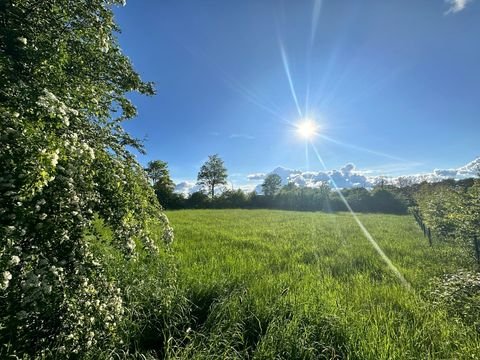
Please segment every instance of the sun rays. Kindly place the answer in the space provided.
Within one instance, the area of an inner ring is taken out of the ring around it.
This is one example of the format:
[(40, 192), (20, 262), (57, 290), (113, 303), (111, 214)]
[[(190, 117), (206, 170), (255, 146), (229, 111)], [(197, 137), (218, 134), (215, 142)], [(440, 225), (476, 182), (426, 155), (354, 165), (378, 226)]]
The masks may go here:
[(319, 132), (319, 125), (313, 119), (307, 118), (305, 118), (301, 120), (296, 124), (296, 130), (298, 135), (302, 138), (308, 140), (310, 140), (317, 136)]
[[(409, 283), (380, 247), (373, 237), (352, 209), (350, 205), (333, 179), (329, 174), (326, 165), (313, 141), (315, 137), (319, 136), (323, 139), (344, 147), (367, 152), (379, 156), (400, 161), (406, 161), (398, 157), (381, 152), (338, 141), (319, 132), (319, 125), (315, 120), (304, 115), (310, 113), (309, 104), (309, 100), (311, 88), (311, 57), (320, 16), (322, 0), (314, 0), (310, 33), (307, 50), (306, 69), (307, 74), (304, 107), (303, 112), (300, 106), (299, 98), (295, 88), (286, 47), (281, 35), (277, 23), (277, 32), (281, 61), (288, 83), (291, 95), (297, 111), (301, 119), (294, 125), (297, 135), (305, 140), (305, 159), (308, 172), (309, 165), (309, 145), (311, 146), (317, 159), (324, 169), (328, 176), (331, 184), (352, 216), (366, 238), (381, 258), (383, 260), (405, 288), (410, 289), (411, 287)], [(339, 82), (336, 86), (334, 91), (329, 95), (329, 99), (334, 96), (341, 82)], [(344, 72), (343, 77), (352, 69), (349, 68)], [(321, 102), (324, 103), (325, 99)]]

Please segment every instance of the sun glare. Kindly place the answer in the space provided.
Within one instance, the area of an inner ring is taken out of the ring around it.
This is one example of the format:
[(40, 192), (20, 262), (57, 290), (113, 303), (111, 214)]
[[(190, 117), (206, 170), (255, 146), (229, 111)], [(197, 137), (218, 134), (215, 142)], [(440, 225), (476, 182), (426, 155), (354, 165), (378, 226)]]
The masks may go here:
[(314, 121), (310, 119), (302, 119), (297, 125), (296, 124), (297, 132), (301, 137), (306, 139), (310, 139), (317, 135), (318, 133), (319, 128), (318, 124)]

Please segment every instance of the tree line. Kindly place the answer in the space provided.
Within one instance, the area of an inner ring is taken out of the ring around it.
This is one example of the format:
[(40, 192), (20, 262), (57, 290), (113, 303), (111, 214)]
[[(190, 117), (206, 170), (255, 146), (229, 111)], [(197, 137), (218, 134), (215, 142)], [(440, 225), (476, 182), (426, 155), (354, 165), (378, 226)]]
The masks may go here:
[(175, 186), (170, 177), (167, 163), (159, 160), (149, 162), (146, 171), (161, 205), (166, 209), (200, 209), (215, 208), (219, 209), (234, 208), (256, 209), (260, 208), (305, 211), (347, 211), (342, 195), (355, 212), (373, 212), (399, 214), (407, 214), (409, 203), (408, 198), (394, 188), (381, 185), (370, 191), (364, 188), (343, 189), (338, 193), (325, 183), (315, 188), (299, 187), (292, 183), (282, 186), (282, 179), (276, 174), (268, 174), (261, 185), (263, 194), (259, 194), (255, 191), (247, 193), (240, 189), (224, 189), (218, 192), (219, 186), (227, 184), (227, 170), (222, 159), (216, 154), (211, 156), (202, 166), (197, 177), (197, 184), (203, 189), (185, 196), (174, 192)]

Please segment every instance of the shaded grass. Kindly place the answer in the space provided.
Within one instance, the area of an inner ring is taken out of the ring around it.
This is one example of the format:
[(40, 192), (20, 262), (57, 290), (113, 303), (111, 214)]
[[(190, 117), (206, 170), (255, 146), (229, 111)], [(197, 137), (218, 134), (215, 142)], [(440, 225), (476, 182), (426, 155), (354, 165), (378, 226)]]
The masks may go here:
[[(184, 323), (189, 309), (185, 298), (179, 290), (177, 283), (176, 265), (173, 253), (166, 248), (157, 240), (159, 247), (158, 253), (153, 254), (142, 248), (140, 241), (136, 240), (137, 250), (137, 257), (128, 259), (112, 241), (112, 232), (100, 221), (96, 221), (94, 231), (95, 235), (90, 242), (91, 248), (104, 266), (104, 275), (115, 282), (121, 290), (123, 301), (124, 313), (119, 325), (117, 342), (113, 348), (109, 349), (101, 348), (93, 350), (88, 357), (92, 359), (158, 359), (167, 357), (169, 342), (172, 337), (181, 338), (177, 325)], [(161, 228), (157, 231), (161, 235)]]
[(433, 277), (471, 266), (454, 245), (446, 244), (429, 247), (412, 217), (389, 215), (360, 215), (361, 220), (388, 256), (412, 286), (412, 291), (406, 290), (364, 237), (349, 214), (335, 214), (256, 210), (188, 210), (167, 213), (175, 229), (174, 249), (179, 273), (179, 285), (189, 301), (189, 317), (180, 327), (175, 341), (166, 354), (173, 358), (205, 359), (220, 358), (293, 359), (343, 358), (356, 359), (470, 359), (480, 358), (480, 338), (474, 328), (448, 316), (445, 310), (428, 302), (423, 294)]

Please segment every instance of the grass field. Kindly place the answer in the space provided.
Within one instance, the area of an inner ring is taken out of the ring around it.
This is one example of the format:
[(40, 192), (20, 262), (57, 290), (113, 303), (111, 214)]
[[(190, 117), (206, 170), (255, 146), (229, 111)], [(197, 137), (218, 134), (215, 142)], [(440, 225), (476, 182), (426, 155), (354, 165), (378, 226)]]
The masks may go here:
[(411, 286), (410, 291), (401, 283), (362, 234), (350, 214), (309, 213), (263, 210), (192, 210), (167, 212), (176, 235), (174, 246), (181, 286), (190, 302), (191, 319), (182, 341), (170, 349), (174, 357), (194, 359), (202, 358), (307, 359), (329, 358), (364, 359), (480, 359), (480, 337), (476, 330), (448, 314), (442, 307), (434, 306), (429, 296), (431, 278), (470, 266), (460, 251), (446, 244), (429, 247), (411, 216), (361, 215), (360, 219)]

